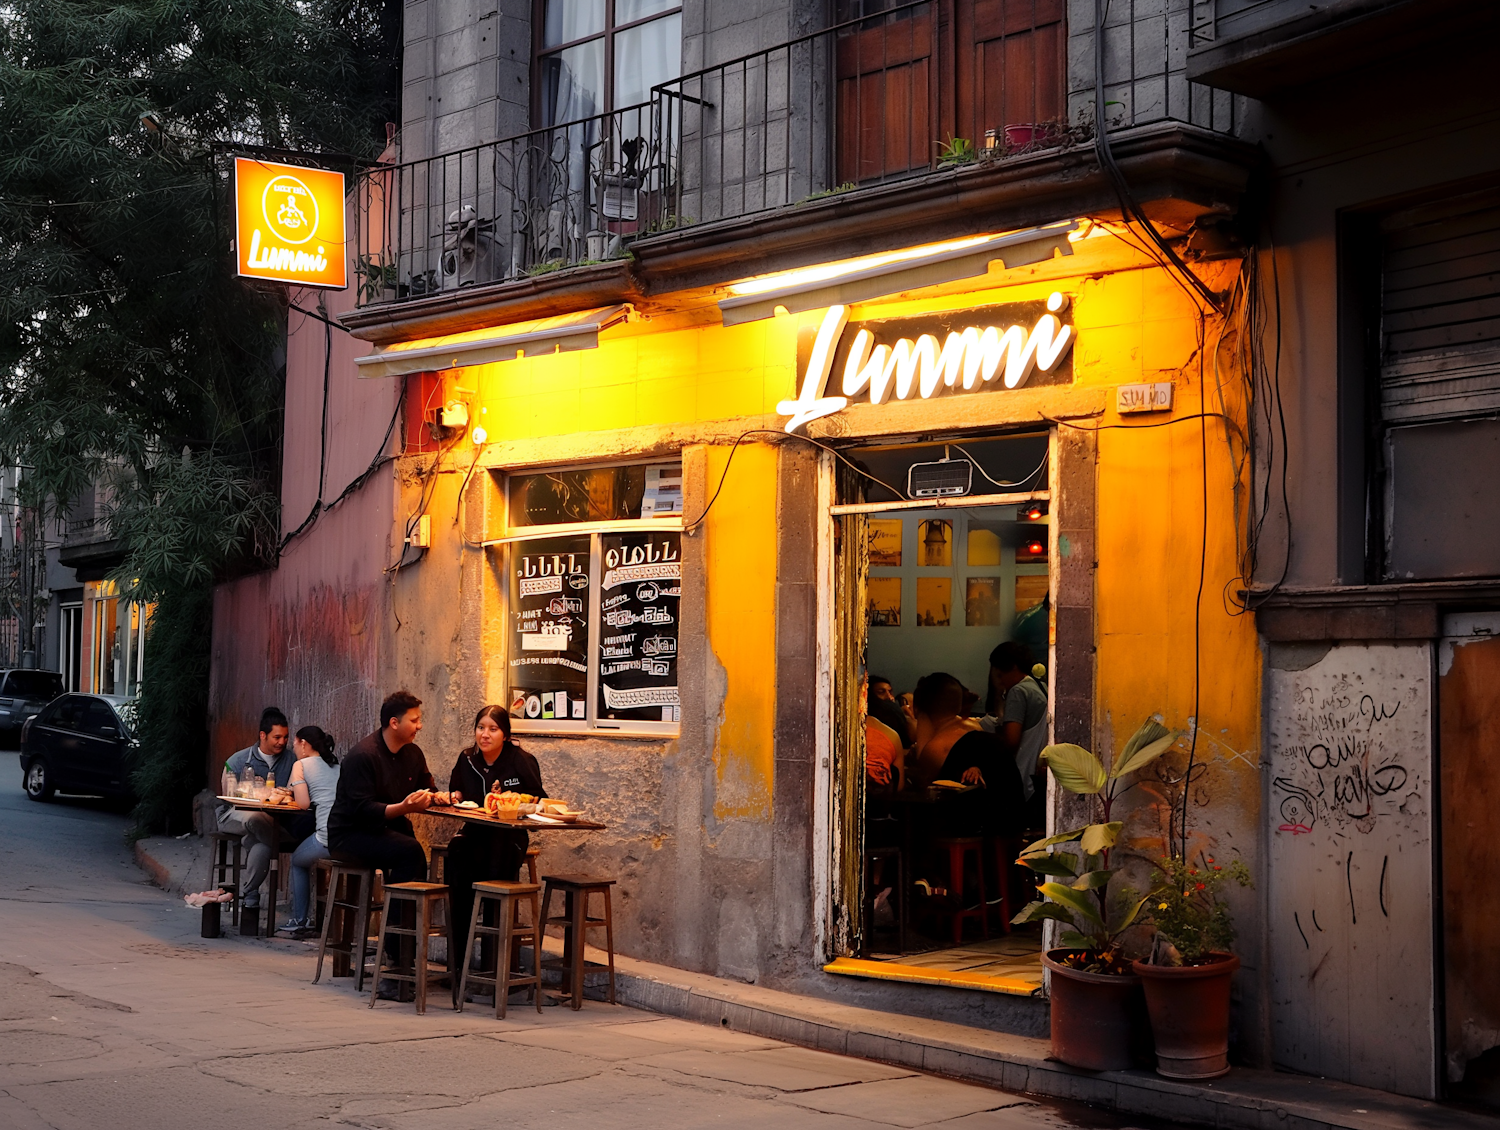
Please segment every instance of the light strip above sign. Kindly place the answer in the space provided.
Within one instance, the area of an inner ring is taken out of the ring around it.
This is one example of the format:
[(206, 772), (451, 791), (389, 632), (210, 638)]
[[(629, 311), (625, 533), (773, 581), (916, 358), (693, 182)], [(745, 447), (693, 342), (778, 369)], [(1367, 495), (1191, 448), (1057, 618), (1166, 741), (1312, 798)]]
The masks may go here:
[(624, 320), (632, 309), (627, 305), (618, 305), (547, 319), (510, 325), (481, 335), (457, 337), (436, 344), (417, 346), (392, 346), (354, 360), (361, 377), (388, 377), (420, 372), (432, 372), (562, 352), (598, 348), (598, 332)]
[(867, 301), (909, 290), (984, 276), (993, 262), (1000, 259), (1008, 269), (1074, 253), (1068, 235), (1078, 229), (1078, 222), (1072, 220), (1016, 232), (908, 258), (895, 259), (834, 276), (822, 276), (772, 289), (757, 289), (718, 301), (724, 325), (736, 325), (773, 316), (779, 307), (793, 313)]

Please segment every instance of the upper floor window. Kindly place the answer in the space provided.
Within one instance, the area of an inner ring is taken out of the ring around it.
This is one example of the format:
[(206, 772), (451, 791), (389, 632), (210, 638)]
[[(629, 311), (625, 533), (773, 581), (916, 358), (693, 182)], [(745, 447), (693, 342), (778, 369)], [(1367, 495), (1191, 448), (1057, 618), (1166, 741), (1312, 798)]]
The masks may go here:
[(543, 128), (610, 112), (647, 101), (652, 86), (677, 77), (681, 69), (681, 4), (676, 0), (540, 0), (537, 43), (537, 127)]
[(1344, 269), (1365, 287), (1365, 366), (1368, 490), (1367, 574), (1386, 582), (1500, 576), (1500, 499), (1491, 486), (1500, 474), (1500, 185), (1421, 202), (1365, 220), (1363, 261), (1352, 258), (1346, 246)]

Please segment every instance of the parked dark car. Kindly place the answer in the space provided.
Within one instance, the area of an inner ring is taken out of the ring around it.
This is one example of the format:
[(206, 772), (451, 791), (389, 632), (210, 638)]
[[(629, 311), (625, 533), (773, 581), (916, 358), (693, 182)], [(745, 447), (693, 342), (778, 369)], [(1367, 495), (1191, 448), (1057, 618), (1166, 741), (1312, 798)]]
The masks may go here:
[(71, 693), (56, 699), (22, 727), (20, 758), (25, 791), (32, 800), (49, 801), (57, 790), (126, 799), (132, 796), (129, 777), (130, 761), (137, 744), (129, 721), (133, 718), (133, 700), (112, 696)]
[(0, 738), (12, 742), (18, 737), (25, 721), (39, 713), (44, 706), (64, 692), (62, 676), (55, 672), (25, 669), (0, 669)]

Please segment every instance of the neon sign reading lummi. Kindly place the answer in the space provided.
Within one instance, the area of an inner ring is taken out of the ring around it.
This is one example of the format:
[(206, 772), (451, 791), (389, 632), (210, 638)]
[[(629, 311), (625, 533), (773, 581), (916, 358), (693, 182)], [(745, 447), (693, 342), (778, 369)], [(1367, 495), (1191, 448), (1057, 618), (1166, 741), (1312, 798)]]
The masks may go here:
[(825, 395), (837, 346), (848, 321), (848, 308), (840, 304), (830, 307), (820, 327), (811, 352), (798, 399), (780, 401), (777, 412), (789, 417), (784, 428), (790, 433), (812, 421), (842, 411), (854, 397), (866, 392), (870, 403), (879, 405), (889, 400), (930, 399), (948, 390), (972, 392), (999, 379), (1007, 390), (1022, 386), (1034, 371), (1049, 372), (1067, 355), (1074, 341), (1074, 328), (1060, 321), (1069, 301), (1059, 292), (1047, 298), (1046, 309), (1029, 331), (1021, 325), (968, 327), (950, 332), (941, 346), (933, 333), (899, 339), (892, 344), (877, 343), (869, 329), (859, 328), (851, 342), (843, 370), (840, 395)]

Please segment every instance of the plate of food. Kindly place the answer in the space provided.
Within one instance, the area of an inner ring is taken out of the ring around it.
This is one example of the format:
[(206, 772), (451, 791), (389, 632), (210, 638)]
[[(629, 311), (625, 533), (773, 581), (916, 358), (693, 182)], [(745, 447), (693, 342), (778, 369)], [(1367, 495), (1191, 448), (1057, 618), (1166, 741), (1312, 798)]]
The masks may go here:
[(454, 803), (453, 807), (461, 809), (472, 810), (477, 810), (482, 806), (477, 803), (467, 799)]

